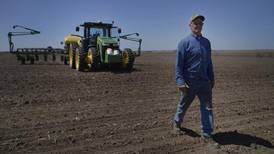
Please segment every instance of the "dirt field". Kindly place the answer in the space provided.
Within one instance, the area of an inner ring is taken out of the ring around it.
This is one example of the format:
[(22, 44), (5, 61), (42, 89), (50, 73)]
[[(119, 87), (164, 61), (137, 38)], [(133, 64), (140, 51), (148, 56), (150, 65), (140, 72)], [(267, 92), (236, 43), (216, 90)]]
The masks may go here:
[(219, 54), (212, 56), (215, 69), (216, 83), (214, 90), (213, 98), (215, 121), (215, 133), (214, 138), (221, 146), (215, 147), (200, 140), (200, 117), (198, 100), (196, 98), (186, 115), (184, 126), (188, 128), (187, 134), (179, 136), (172, 135), (170, 121), (174, 115), (179, 98), (179, 94), (175, 86), (174, 65), (175, 53), (147, 53), (136, 59), (135, 71), (129, 72), (105, 71), (80, 73), (60, 63), (41, 63), (33, 65), (20, 65), (14, 56), (9, 54), (0, 54), (0, 153), (141, 153), (260, 153), (274, 153), (274, 57), (268, 56), (259, 56), (255, 54), (242, 55), (232, 54)]

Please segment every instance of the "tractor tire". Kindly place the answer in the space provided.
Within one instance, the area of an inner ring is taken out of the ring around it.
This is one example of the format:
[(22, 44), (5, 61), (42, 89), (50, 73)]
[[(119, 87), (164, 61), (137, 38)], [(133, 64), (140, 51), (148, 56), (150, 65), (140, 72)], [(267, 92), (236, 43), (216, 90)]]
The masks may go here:
[(92, 47), (91, 46), (88, 50), (86, 57), (86, 61), (90, 71), (96, 71), (98, 68), (100, 60), (99, 56), (96, 50), (96, 48)]
[(87, 65), (86, 61), (86, 57), (87, 53), (80, 47), (77, 47), (75, 51), (75, 67), (77, 71), (79, 71), (83, 72), (85, 69)]
[(75, 69), (75, 52), (74, 45), (72, 44), (70, 44), (69, 48), (68, 46), (69, 54), (69, 64), (70, 68)]
[(128, 48), (126, 48), (122, 53), (122, 68), (128, 71), (132, 70), (135, 59), (135, 58), (134, 54), (132, 50)]

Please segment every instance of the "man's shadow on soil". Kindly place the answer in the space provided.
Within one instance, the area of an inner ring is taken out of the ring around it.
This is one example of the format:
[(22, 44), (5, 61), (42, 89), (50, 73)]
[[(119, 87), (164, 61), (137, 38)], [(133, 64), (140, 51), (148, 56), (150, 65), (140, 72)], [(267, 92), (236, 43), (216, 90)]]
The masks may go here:
[(220, 132), (213, 135), (213, 139), (218, 143), (221, 145), (232, 145), (230, 144), (246, 146), (250, 147), (253, 144), (264, 146), (268, 148), (274, 148), (273, 144), (270, 142), (262, 138), (246, 134), (239, 133), (236, 131), (232, 131), (228, 132)]
[(192, 130), (184, 127), (180, 128), (180, 130), (185, 133), (182, 134), (187, 135), (191, 137), (196, 137), (194, 138), (199, 137), (201, 137), (199, 134)]
[[(228, 132), (220, 132), (213, 135), (213, 140), (219, 144), (220, 145), (237, 145), (246, 146), (250, 147), (253, 144), (264, 146), (268, 148), (272, 148), (273, 149), (274, 147), (272, 143), (262, 138), (246, 134), (239, 133), (236, 131), (232, 131)], [(182, 131), (186, 132), (183, 134), (193, 137), (201, 137), (199, 134), (192, 130), (187, 128), (181, 128), (181, 132)]]

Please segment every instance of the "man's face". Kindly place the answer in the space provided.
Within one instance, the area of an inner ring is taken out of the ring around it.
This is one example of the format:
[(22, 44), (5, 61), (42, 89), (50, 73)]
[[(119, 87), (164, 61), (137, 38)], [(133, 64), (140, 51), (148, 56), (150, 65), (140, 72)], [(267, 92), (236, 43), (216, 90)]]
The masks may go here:
[(199, 18), (198, 18), (194, 20), (189, 24), (189, 25), (192, 32), (197, 35), (201, 35), (201, 33), (203, 25), (203, 21)]

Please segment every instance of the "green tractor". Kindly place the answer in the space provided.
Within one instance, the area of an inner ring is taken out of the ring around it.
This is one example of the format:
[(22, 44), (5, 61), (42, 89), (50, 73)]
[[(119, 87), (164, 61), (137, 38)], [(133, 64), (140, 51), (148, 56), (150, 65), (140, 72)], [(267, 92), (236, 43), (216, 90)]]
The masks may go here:
[[(132, 70), (134, 63), (135, 57), (140, 56), (141, 50), (141, 39), (129, 37), (129, 36), (134, 35), (139, 36), (139, 34), (135, 33), (124, 35), (120, 35), (122, 29), (112, 26), (114, 25), (109, 23), (95, 22), (86, 22), (79, 26), (83, 27), (83, 36), (77, 35), (69, 35), (64, 38), (65, 48), (66, 52), (68, 55), (66, 59), (69, 63), (70, 67), (79, 71), (87, 71), (85, 70), (93, 71), (107, 67), (117, 66), (122, 69), (128, 71)], [(139, 43), (139, 46), (137, 52), (132, 51), (131, 49), (127, 48), (123, 50), (120, 49), (120, 39), (124, 39), (137, 42)], [(80, 27), (76, 27), (77, 33), (80, 29)]]

